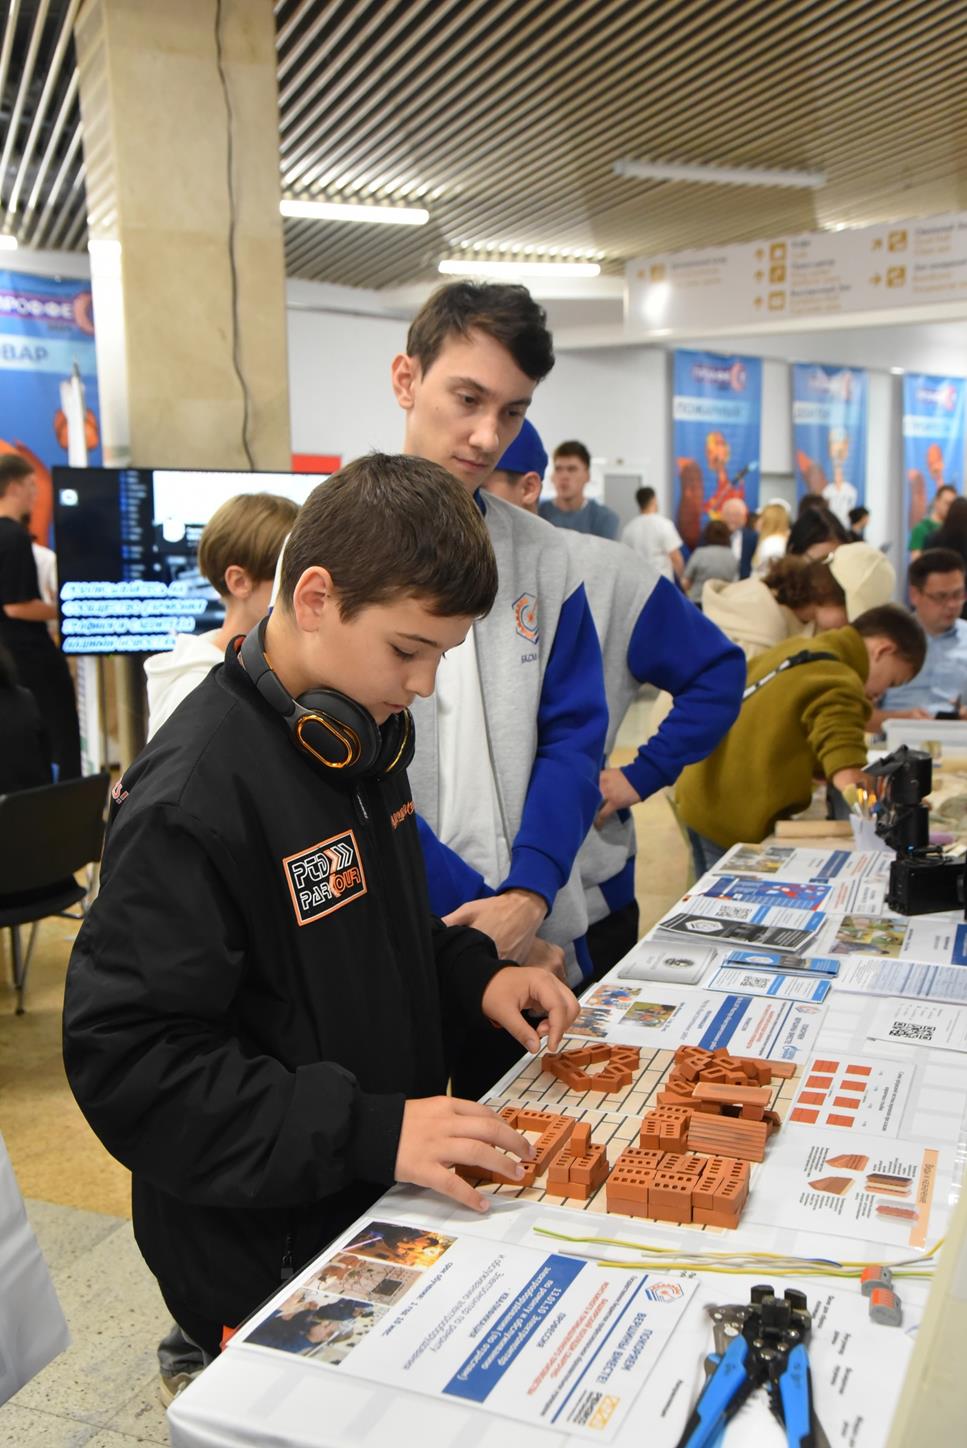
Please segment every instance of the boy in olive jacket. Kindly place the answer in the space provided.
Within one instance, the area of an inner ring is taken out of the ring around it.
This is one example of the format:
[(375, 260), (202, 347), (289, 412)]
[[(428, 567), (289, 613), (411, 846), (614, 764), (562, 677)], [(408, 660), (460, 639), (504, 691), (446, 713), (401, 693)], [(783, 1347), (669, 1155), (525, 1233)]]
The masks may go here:
[(711, 756), (685, 769), (677, 786), (678, 812), (688, 830), (698, 875), (705, 873), (734, 842), (761, 842), (773, 829), (777, 818), (793, 815), (809, 806), (815, 777), (824, 777), (840, 790), (860, 780), (866, 760), (864, 730), (875, 700), (889, 688), (910, 680), (921, 669), (925, 653), (924, 633), (914, 617), (893, 604), (870, 609), (848, 626), (818, 634), (807, 642), (794, 636), (750, 661), (745, 699), (737, 721)]

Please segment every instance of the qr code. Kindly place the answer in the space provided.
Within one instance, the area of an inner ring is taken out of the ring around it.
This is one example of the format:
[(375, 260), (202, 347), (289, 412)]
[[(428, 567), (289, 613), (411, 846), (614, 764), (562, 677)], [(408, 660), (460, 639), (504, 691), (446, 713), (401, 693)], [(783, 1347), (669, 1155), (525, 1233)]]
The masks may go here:
[(888, 1034), (890, 1038), (922, 1042), (928, 1043), (932, 1041), (936, 1027), (931, 1025), (900, 1021), (895, 1021), (891, 1026)]

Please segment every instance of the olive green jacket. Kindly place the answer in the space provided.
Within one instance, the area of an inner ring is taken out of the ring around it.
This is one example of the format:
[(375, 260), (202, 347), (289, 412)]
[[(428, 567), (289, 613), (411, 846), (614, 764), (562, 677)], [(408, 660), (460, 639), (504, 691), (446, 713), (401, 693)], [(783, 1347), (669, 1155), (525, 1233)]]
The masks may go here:
[(739, 717), (715, 751), (705, 760), (686, 768), (676, 787), (677, 808), (684, 824), (723, 847), (739, 842), (759, 842), (773, 830), (776, 820), (797, 813), (809, 806), (815, 776), (830, 778), (841, 769), (866, 765), (864, 728), (873, 707), (863, 691), (870, 666), (865, 641), (855, 629), (848, 626), (818, 634), (810, 639), (791, 637), (750, 661), (747, 675), (750, 685), (763, 678), (785, 658), (804, 650), (836, 654), (836, 660), (819, 660), (790, 668), (773, 678), (743, 704)]

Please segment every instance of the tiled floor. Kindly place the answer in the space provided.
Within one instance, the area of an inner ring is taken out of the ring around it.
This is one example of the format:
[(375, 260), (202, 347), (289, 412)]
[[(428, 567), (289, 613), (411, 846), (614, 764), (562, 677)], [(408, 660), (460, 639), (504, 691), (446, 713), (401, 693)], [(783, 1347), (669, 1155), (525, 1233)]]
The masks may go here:
[(92, 1212), (28, 1200), (28, 1214), (46, 1260), (72, 1333), (73, 1345), (0, 1409), (0, 1445), (19, 1448), (125, 1448), (135, 1443), (168, 1444), (165, 1416), (158, 1397), (155, 1345), (170, 1323), (154, 1282), (135, 1245), (129, 1221)]
[[(166, 1421), (157, 1392), (156, 1344), (170, 1324), (155, 1284), (134, 1243), (129, 1220), (118, 1214), (127, 1208), (127, 1176), (94, 1140), (70, 1098), (59, 1055), (59, 1022), (63, 981), (73, 930), (61, 922), (44, 923), (24, 1018), (12, 1017), (12, 993), (0, 981), (0, 1124), (22, 1189), (35, 1195), (27, 1201), (28, 1213), (46, 1259), (72, 1333), (74, 1345), (0, 1409), (0, 1448), (128, 1448), (135, 1443), (168, 1444)], [(634, 808), (638, 840), (637, 890), (644, 932), (680, 894), (686, 885), (687, 853), (668, 804), (662, 795)], [(640, 742), (650, 735), (663, 712), (653, 699), (633, 704), (621, 732), (613, 763), (627, 763)]]

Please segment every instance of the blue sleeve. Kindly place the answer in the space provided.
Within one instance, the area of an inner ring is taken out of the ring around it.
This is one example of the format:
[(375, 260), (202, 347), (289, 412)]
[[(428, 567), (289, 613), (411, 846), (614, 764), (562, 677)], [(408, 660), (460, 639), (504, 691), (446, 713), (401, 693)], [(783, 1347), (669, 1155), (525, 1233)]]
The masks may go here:
[(493, 895), (494, 891), (486, 882), (483, 876), (440, 840), (421, 815), (417, 815), (417, 824), (427, 880), (431, 910), (434, 915), (443, 917), (468, 901)]
[(600, 647), (582, 583), (563, 604), (545, 672), (539, 708), (537, 750), (524, 803), (520, 827), (512, 845), (510, 872), (499, 889), (523, 888), (541, 895), (550, 907), (570, 873), (576, 856), (591, 826), (600, 801), (599, 780), (608, 721)]
[(746, 679), (746, 661), (742, 651), (680, 593), (667, 579), (661, 578), (643, 608), (632, 633), (626, 661), (633, 676), (671, 694), (674, 706), (655, 735), (638, 749), (637, 757), (622, 770), (642, 799), (674, 781), (686, 765), (709, 756), (738, 715)]

